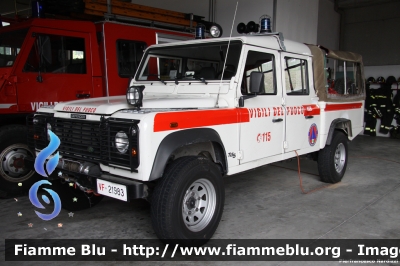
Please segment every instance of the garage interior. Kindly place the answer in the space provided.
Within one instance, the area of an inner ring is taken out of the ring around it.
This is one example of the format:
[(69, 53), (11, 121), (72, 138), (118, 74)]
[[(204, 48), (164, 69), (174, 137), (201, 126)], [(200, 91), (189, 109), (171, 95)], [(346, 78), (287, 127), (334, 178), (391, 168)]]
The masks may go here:
[[(221, 222), (213, 238), (220, 239), (398, 239), (400, 235), (399, 223), (400, 219), (400, 135), (379, 132), (381, 124), (377, 118), (375, 137), (362, 133), (349, 143), (349, 157), (346, 174), (340, 183), (330, 185), (320, 182), (316, 162), (304, 158), (285, 161), (264, 166), (257, 169), (225, 178), (225, 206)], [(271, 17), (273, 30), (283, 33), (284, 38), (304, 43), (319, 44), (334, 50), (351, 51), (363, 55), (365, 79), (372, 77), (376, 80), (368, 84), (372, 90), (380, 88), (382, 84), (377, 82), (378, 78), (394, 76), (396, 81), (389, 85), (394, 97), (398, 92), (400, 81), (400, 33), (400, 0), (249, 0), (239, 1), (232, 36), (238, 36), (236, 25), (240, 22), (258, 21), (261, 15), (267, 14)], [(72, 214), (63, 209), (59, 216), (48, 222), (38, 219), (26, 194), (13, 198), (0, 199), (0, 232), (3, 240), (0, 244), (0, 260), (4, 261), (5, 239), (23, 238), (36, 239), (152, 239), (157, 238), (152, 229), (149, 204), (143, 200), (137, 200), (129, 203), (107, 198), (93, 208)], [(131, 0), (132, 3), (197, 15), (220, 24), (224, 30), (222, 37), (229, 37), (236, 1), (222, 0), (197, 1), (192, 0)], [(12, 18), (17, 10), (18, 16), (25, 17), (31, 15), (30, 0), (2, 0), (0, 4), (0, 15), (4, 18)], [(339, 262), (286, 262), (295, 265), (339, 265)], [(58, 265), (79, 265), (83, 262), (58, 262)], [(276, 262), (262, 262), (255, 265), (281, 265)], [(37, 265), (33, 262), (22, 262), (18, 265)], [(200, 264), (195, 262), (178, 263), (183, 265)], [(118, 266), (127, 264), (131, 262), (118, 262)], [(392, 120), (393, 129), (398, 121)], [(99, 264), (86, 262), (85, 265)]]

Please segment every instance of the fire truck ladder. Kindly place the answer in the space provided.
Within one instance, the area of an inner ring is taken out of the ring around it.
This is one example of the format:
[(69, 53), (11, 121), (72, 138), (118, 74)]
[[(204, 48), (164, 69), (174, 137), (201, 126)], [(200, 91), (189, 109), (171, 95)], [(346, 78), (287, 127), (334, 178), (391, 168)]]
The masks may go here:
[(141, 5), (115, 0), (84, 0), (85, 4), (84, 14), (105, 17), (106, 19), (117, 20), (124, 20), (156, 27), (179, 29), (185, 31), (192, 31), (199, 24), (203, 24), (207, 30), (216, 23), (202, 20), (205, 17), (198, 16), (191, 13), (189, 14)]

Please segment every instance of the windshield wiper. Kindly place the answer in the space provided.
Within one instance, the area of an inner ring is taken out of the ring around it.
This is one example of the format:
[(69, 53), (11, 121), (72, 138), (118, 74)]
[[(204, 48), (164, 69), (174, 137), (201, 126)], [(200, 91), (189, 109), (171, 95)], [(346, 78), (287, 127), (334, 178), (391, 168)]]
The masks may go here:
[(206, 84), (207, 86), (208, 82), (202, 77), (200, 79), (200, 77), (193, 75), (189, 75), (184, 77), (193, 77), (193, 78), (202, 82)]
[(150, 74), (146, 76), (153, 76), (158, 77), (156, 78), (164, 84), (167, 85), (166, 81), (165, 81), (158, 76), (160, 75), (154, 74)]

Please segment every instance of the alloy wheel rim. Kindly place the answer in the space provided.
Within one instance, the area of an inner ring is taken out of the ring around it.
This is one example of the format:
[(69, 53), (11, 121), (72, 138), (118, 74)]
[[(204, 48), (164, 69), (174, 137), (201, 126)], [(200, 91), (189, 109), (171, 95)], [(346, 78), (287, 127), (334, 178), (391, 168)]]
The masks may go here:
[(202, 230), (209, 224), (211, 220), (214, 215), (216, 206), (216, 191), (213, 184), (209, 180), (205, 179), (198, 179), (189, 186), (185, 193), (182, 204), (182, 217), (185, 224), (188, 229), (193, 232), (197, 232)]
[(336, 148), (334, 156), (334, 163), (335, 169), (337, 173), (341, 173), (344, 167), (346, 159), (345, 147), (343, 143), (339, 143), (339, 144)]

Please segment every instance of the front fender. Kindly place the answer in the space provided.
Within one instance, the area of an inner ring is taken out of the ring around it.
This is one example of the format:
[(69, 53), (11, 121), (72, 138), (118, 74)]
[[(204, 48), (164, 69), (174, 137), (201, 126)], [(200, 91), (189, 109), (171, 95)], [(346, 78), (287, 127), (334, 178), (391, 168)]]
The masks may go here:
[(226, 153), (221, 139), (218, 133), (214, 129), (206, 128), (197, 128), (193, 129), (190, 129), (178, 131), (172, 133), (166, 136), (161, 142), (158, 148), (154, 161), (150, 175), (149, 180), (150, 181), (157, 179), (161, 177), (163, 173), (169, 158), (172, 153), (177, 149), (184, 146), (193, 144), (198, 143), (206, 142), (210, 142), (213, 144), (216, 154), (217, 160), (219, 160), (223, 167), (223, 171), (226, 173), (227, 166), (227, 162)]

